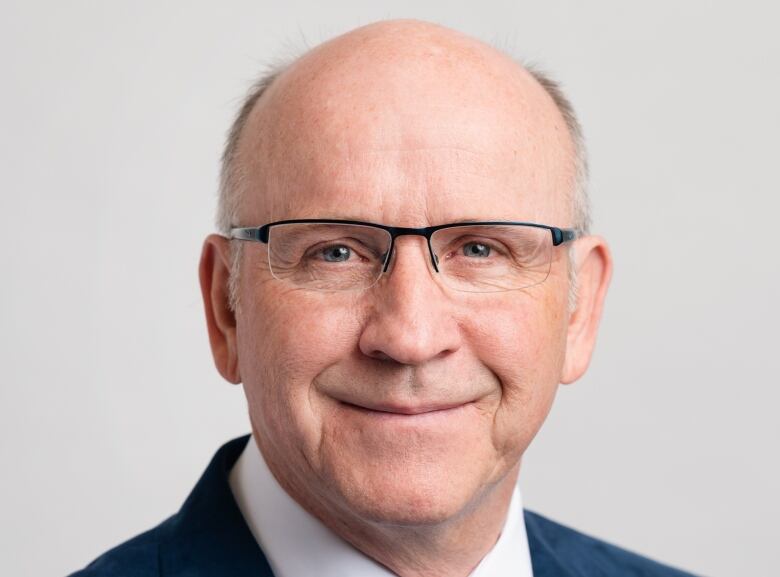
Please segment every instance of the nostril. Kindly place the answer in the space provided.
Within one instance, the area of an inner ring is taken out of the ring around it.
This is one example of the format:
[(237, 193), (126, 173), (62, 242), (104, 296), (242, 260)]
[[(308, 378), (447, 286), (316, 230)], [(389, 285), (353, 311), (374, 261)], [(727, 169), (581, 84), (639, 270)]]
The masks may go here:
[(370, 352), (368, 356), (377, 360), (384, 361), (395, 361), (392, 357), (380, 350), (377, 349)]

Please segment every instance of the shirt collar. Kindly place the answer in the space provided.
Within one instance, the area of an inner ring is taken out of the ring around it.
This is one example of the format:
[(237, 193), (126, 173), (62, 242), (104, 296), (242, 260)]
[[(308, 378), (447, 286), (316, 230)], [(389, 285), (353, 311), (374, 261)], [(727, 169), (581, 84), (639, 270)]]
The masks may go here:
[[(279, 484), (268, 467), (254, 439), (251, 435), (248, 443), (230, 473), (229, 481), (232, 492), (246, 522), (277, 577), (308, 577), (312, 575), (323, 577), (394, 577), (394, 573), (367, 556), (339, 537), (291, 498)], [(523, 514), (520, 489), (516, 486), (511, 500), (505, 524), (497, 543), (468, 577), (532, 577), (531, 560)]]

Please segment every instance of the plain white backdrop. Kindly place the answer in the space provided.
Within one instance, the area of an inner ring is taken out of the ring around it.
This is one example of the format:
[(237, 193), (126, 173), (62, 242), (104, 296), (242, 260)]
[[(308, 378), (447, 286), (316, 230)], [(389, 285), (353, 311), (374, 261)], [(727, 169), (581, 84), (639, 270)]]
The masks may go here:
[(767, 577), (777, 574), (780, 507), (778, 338), (780, 278), (778, 261), (780, 46), (776, 29), (779, 13), (772, 2), (481, 1), (477, 2), (231, 2), (153, 1), (116, 2), (4, 0), (0, 20), (0, 352), (0, 574), (17, 577), (68, 574), (112, 546), (158, 523), (178, 508), (220, 444), (249, 430), (242, 390), (222, 382), (212, 364), (196, 277), (201, 240), (213, 229), (218, 160), (225, 134), (240, 99), (264, 63), (304, 43), (314, 44), (359, 25), (388, 17), (415, 17), (442, 23), (503, 47), (538, 64), (563, 82), (583, 122), (591, 157), (595, 230), (610, 240), (617, 264), (594, 361), (586, 378), (561, 390), (548, 421), (525, 457), (521, 477), (525, 506), (586, 532), (702, 575)]

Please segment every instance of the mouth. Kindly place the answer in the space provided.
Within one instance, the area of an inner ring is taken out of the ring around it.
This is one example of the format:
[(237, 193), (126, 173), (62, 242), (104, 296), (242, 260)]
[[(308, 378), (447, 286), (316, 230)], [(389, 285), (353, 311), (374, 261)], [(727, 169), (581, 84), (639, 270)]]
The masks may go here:
[(356, 404), (344, 401), (339, 401), (343, 405), (354, 410), (379, 417), (405, 417), (432, 416), (447, 415), (463, 409), (473, 403), (471, 402), (436, 404), (406, 405), (366, 404)]

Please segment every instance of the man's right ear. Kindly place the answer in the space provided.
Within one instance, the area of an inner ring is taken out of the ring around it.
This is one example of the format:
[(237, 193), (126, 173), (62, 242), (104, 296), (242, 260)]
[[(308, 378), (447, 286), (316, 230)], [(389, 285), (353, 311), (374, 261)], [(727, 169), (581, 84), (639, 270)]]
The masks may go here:
[(238, 361), (236, 326), (236, 317), (229, 305), (229, 282), (231, 266), (230, 241), (222, 236), (213, 233), (204, 240), (199, 267), (199, 278), (204, 305), (211, 348), (217, 370), (226, 380), (234, 384), (241, 383)]

